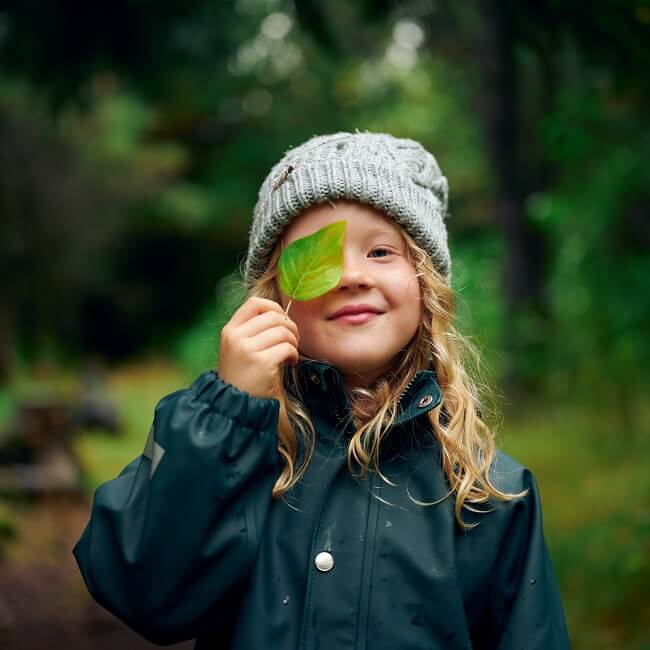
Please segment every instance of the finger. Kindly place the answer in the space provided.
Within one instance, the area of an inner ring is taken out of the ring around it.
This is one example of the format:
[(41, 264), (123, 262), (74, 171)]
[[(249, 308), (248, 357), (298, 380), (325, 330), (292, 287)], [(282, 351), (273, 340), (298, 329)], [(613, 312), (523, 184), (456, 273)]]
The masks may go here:
[(279, 366), (285, 362), (295, 366), (299, 360), (299, 351), (290, 343), (284, 342), (270, 348), (264, 352), (265, 359), (271, 364), (275, 366)]
[(283, 309), (278, 303), (268, 299), (255, 296), (250, 298), (242, 305), (237, 309), (229, 321), (233, 326), (237, 327), (254, 317), (260, 314), (272, 311), (282, 314), (284, 313)]
[(299, 343), (298, 338), (284, 326), (279, 326), (268, 329), (249, 339), (252, 351), (261, 351), (272, 347), (284, 341), (291, 343), (294, 347), (299, 348)]
[(293, 321), (289, 319), (285, 320), (281, 315), (274, 311), (270, 311), (258, 315), (252, 318), (243, 324), (238, 329), (238, 335), (245, 337), (253, 337), (270, 328), (281, 325), (290, 331), (300, 340), (300, 334), (297, 324)]

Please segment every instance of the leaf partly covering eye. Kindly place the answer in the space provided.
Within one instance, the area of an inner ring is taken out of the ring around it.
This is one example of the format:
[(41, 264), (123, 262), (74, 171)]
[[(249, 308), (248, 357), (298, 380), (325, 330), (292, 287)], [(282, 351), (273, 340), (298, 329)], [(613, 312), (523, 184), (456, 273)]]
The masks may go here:
[(343, 273), (343, 244), (346, 225), (346, 220), (333, 223), (305, 237), (295, 240), (283, 252), (278, 262), (279, 282), (281, 290), (293, 300), (306, 301), (320, 296), (338, 285)]

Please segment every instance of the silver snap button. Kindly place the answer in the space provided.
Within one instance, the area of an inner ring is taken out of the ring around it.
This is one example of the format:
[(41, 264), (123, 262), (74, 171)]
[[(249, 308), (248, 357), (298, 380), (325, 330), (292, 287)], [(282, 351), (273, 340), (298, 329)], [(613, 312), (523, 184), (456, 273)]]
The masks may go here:
[(424, 408), (430, 404), (433, 400), (433, 397), (430, 395), (425, 395), (418, 403), (418, 407), (420, 408)]
[(315, 560), (315, 564), (318, 570), (322, 572), (326, 572), (331, 570), (334, 565), (334, 559), (331, 553), (327, 552), (321, 552), (316, 555)]
[(320, 380), (318, 376), (314, 373), (313, 372), (310, 376), (310, 380), (315, 384), (319, 384), (320, 382)]

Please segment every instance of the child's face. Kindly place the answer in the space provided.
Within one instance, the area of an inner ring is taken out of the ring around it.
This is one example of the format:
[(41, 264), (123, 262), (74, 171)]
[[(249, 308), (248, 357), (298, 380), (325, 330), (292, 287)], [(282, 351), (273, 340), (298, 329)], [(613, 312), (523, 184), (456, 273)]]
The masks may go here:
[[(309, 301), (293, 301), (288, 315), (297, 323), (301, 336), (300, 351), (306, 356), (327, 361), (335, 365), (342, 373), (348, 386), (368, 385), (390, 368), (399, 352), (406, 347), (416, 333), (421, 317), (421, 293), (415, 270), (407, 256), (407, 245), (397, 224), (370, 206), (358, 202), (338, 200), (335, 205), (313, 206), (303, 212), (288, 225), (282, 237), (284, 249), (296, 239), (304, 237), (336, 221), (345, 219), (347, 223), (344, 244), (344, 271), (339, 285), (325, 294)], [(380, 312), (367, 318), (357, 317), (360, 322), (331, 317), (336, 312), (347, 305), (368, 304)], [(281, 304), (285, 309), (290, 299), (281, 291)]]

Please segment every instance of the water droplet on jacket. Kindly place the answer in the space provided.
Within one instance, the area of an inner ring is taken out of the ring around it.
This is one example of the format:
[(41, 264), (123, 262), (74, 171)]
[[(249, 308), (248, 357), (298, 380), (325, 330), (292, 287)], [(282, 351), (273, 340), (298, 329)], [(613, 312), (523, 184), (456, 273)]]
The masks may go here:
[(290, 601), (290, 597), (288, 595), (283, 599), (282, 603), (284, 606), (288, 605), (289, 601)]
[(386, 527), (390, 527), (392, 526), (392, 522), (390, 520), (386, 520), (385, 528)]
[(530, 582), (531, 586), (532, 585), (536, 584), (536, 579), (532, 578), (531, 578), (529, 582)]
[(420, 606), (415, 616), (411, 620), (411, 624), (420, 627), (426, 627), (427, 623), (427, 620), (424, 614), (422, 605)]

